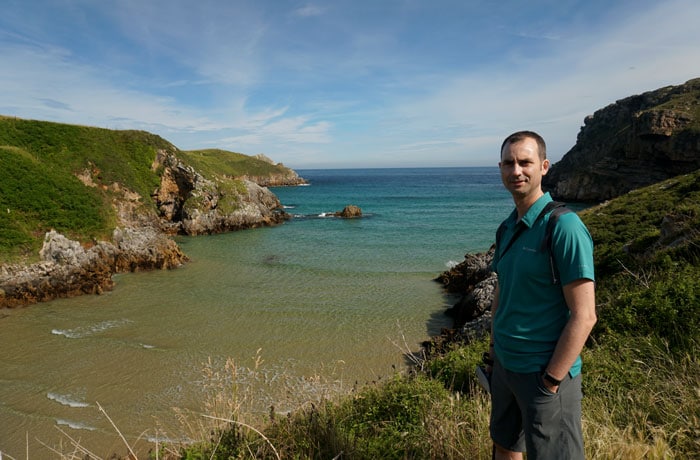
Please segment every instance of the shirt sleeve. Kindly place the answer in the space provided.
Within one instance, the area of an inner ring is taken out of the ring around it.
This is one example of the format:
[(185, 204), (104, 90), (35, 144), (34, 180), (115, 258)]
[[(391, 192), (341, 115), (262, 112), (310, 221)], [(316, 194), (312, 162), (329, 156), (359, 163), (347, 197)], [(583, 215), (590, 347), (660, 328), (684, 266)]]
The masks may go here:
[(576, 213), (570, 212), (560, 216), (558, 221), (552, 233), (553, 254), (561, 281), (562, 285), (581, 279), (595, 280), (593, 253), (593, 241), (587, 228)]

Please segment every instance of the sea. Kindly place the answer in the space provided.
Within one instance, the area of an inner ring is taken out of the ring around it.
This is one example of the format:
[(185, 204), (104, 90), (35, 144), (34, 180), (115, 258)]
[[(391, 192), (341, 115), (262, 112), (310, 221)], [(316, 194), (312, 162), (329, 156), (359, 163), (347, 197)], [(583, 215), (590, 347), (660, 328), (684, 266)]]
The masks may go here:
[[(102, 295), (62, 299), (18, 309), (0, 310), (0, 456), (12, 458), (58, 458), (57, 452), (72, 452), (76, 443), (100, 456), (126, 453), (127, 447), (145, 452), (159, 444), (197, 439), (210, 417), (235, 410), (249, 414), (286, 413), (322, 399), (355, 391), (405, 370), (424, 341), (452, 324), (444, 313), (455, 301), (434, 280), (441, 272), (464, 260), (464, 254), (488, 250), (498, 225), (514, 207), (510, 195), (503, 189), (497, 167), (455, 168), (313, 169), (296, 171), (310, 183), (303, 186), (272, 188), (291, 218), (281, 225), (210, 236), (178, 237), (177, 241), (191, 261), (174, 270), (115, 275), (116, 288)], [(349, 204), (362, 208), (362, 218), (344, 219), (332, 215)]]

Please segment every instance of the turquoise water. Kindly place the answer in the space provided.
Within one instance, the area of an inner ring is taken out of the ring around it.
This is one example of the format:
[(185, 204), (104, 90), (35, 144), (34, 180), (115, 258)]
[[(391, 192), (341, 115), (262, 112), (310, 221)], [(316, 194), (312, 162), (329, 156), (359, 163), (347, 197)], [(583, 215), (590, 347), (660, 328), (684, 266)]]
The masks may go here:
[[(488, 249), (497, 225), (512, 209), (511, 197), (502, 189), (497, 168), (300, 170), (310, 186), (273, 188), (293, 218), (281, 226), (177, 240), (192, 261), (177, 270), (118, 275), (115, 290), (104, 295), (65, 299), (0, 313), (3, 353), (0, 362), (0, 451), (22, 459), (29, 439), (33, 459), (51, 455), (36, 440), (52, 445), (67, 441), (56, 426), (104, 456), (124, 448), (119, 438), (97, 406), (98, 401), (128, 439), (147, 450), (149, 439), (187, 437), (172, 408), (206, 412), (202, 405), (208, 381), (202, 370), (209, 359), (218, 370), (231, 357), (239, 368), (235, 380), (248, 395), (246, 408), (263, 413), (272, 405), (282, 413), (317, 398), (385, 377), (406, 365), (404, 351), (417, 351), (421, 342), (450, 324), (443, 312), (452, 302), (433, 279), (451, 263), (462, 261), (465, 253)], [(364, 218), (348, 220), (325, 216), (351, 204), (361, 207)]]

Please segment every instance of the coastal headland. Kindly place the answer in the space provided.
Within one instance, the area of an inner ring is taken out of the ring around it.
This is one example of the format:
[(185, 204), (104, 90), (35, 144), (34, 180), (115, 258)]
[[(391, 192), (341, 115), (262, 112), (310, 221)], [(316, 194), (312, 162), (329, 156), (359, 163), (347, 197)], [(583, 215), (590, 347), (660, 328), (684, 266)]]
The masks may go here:
[(2, 164), (2, 192), (4, 208), (0, 221), (3, 236), (0, 242), (0, 308), (11, 308), (54, 299), (85, 294), (99, 294), (114, 287), (112, 277), (115, 273), (175, 268), (189, 260), (173, 239), (173, 235), (204, 235), (279, 224), (289, 217), (281, 208), (280, 201), (266, 186), (297, 185), (306, 183), (296, 172), (261, 155), (254, 157), (220, 150), (182, 151), (160, 137), (145, 132), (112, 130), (2, 117), (0, 121), (0, 160)]

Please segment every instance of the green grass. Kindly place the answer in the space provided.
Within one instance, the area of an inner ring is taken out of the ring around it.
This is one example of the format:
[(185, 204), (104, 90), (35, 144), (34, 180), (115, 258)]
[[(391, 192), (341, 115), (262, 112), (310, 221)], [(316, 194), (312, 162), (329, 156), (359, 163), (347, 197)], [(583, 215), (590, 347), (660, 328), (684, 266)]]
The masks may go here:
[[(116, 222), (115, 213), (110, 204), (113, 194), (108, 187), (115, 182), (148, 198), (159, 183), (159, 176), (151, 168), (157, 149), (175, 149), (158, 136), (138, 131), (118, 131), (96, 128), (3, 117), (0, 121), (0, 200), (3, 212), (0, 217), (0, 262), (30, 262), (36, 259), (45, 233), (52, 228), (78, 241), (85, 242), (109, 237)], [(97, 186), (89, 188), (76, 177), (88, 170)]]
[[(215, 179), (222, 194), (220, 209), (231, 212), (240, 206), (239, 196), (247, 192), (244, 182), (230, 178), (245, 175), (259, 177), (289, 174), (291, 170), (243, 154), (218, 150), (206, 150), (183, 152), (159, 136), (143, 131), (121, 131), (0, 116), (0, 243), (0, 263), (16, 262), (25, 263), (36, 261), (45, 233), (52, 228), (75, 240), (88, 244), (97, 239), (108, 239), (118, 220), (111, 201), (118, 197), (113, 190), (113, 183), (137, 193), (142, 197), (143, 212), (156, 213), (155, 204), (150, 197), (159, 185), (162, 168), (152, 168), (156, 154), (162, 151), (173, 153), (184, 163), (191, 166), (206, 178)], [(95, 186), (86, 186), (76, 177), (87, 173)], [(195, 200), (188, 206), (198, 205)]]
[(0, 168), (2, 175), (0, 182), (0, 197), (2, 197), (2, 209), (0, 213), (0, 252), (8, 258), (15, 258), (38, 252), (45, 232), (52, 228), (70, 237), (91, 238), (103, 237), (114, 218), (105, 202), (105, 197), (96, 189), (86, 187), (74, 176), (65, 174), (36, 159), (26, 152), (18, 149), (0, 147)]
[(221, 176), (228, 177), (234, 177), (243, 175), (268, 177), (273, 174), (283, 174), (289, 170), (281, 165), (274, 165), (260, 159), (239, 153), (216, 149), (208, 149), (204, 150), (182, 151), (179, 156), (183, 161), (196, 169), (206, 176), (211, 177)]

